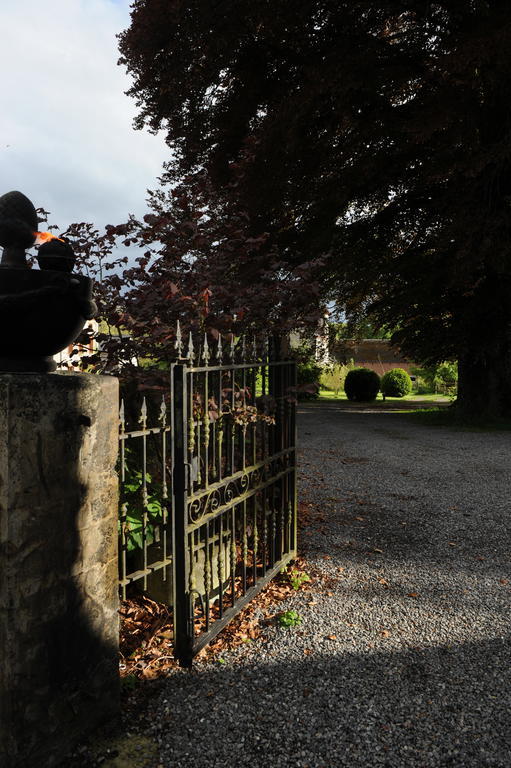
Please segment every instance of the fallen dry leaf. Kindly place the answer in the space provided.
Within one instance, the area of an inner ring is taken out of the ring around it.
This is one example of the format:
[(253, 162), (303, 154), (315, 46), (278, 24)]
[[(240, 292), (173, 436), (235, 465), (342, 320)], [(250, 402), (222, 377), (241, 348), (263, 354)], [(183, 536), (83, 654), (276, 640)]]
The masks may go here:
[(388, 637), (390, 636), (390, 632), (387, 630), (381, 630), (380, 634), (381, 634), (382, 637)]
[(500, 584), (505, 585), (509, 584), (509, 579), (505, 578), (501, 578), (499, 582)]
[(373, 550), (371, 550), (375, 553), (379, 553), (382, 554), (383, 552), (383, 550), (379, 548), (373, 548)]
[(337, 635), (333, 634), (327, 636), (327, 639), (331, 640), (335, 640), (337, 639)]
[(148, 666), (142, 670), (141, 674), (144, 679), (148, 680), (152, 680), (160, 676), (160, 672), (157, 668)]
[(411, 593), (407, 593), (408, 598), (409, 597), (416, 598), (419, 596), (418, 593), (414, 592), (409, 592)]

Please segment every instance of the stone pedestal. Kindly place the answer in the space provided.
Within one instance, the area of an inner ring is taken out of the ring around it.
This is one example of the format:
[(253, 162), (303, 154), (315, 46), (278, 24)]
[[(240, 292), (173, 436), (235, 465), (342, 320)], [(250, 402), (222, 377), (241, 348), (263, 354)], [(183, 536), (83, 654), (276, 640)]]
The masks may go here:
[(118, 483), (115, 468), (118, 444), (118, 383), (116, 378), (84, 374), (55, 374), (0, 374), (0, 765), (4, 768), (45, 768), (57, 765), (75, 742), (98, 726), (115, 719), (119, 713), (117, 545)]

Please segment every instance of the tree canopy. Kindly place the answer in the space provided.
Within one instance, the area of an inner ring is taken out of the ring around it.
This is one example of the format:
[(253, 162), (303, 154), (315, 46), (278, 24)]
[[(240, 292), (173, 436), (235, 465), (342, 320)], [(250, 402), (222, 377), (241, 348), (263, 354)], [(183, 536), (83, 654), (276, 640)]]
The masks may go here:
[[(130, 92), (138, 104), (137, 128), (164, 129), (172, 153), (162, 182), (191, 190), (199, 178), (207, 179), (207, 203), (223, 217), (243, 215), (243, 237), (260, 239), (254, 268), (249, 252), (234, 281), (241, 286), (256, 285), (260, 275), (288, 275), (297, 287), (319, 281), (324, 299), (333, 299), (353, 318), (368, 312), (377, 325), (395, 328), (394, 339), (406, 352), (423, 361), (460, 360), (460, 405), (496, 413), (511, 411), (510, 205), (511, 201), (510, 150), (511, 6), (495, 0), (439, 0), (435, 2), (304, 0), (300, 3), (260, 0), (250, 3), (198, 0), (134, 0), (131, 25), (120, 37), (121, 61), (134, 79)], [(305, 311), (295, 291), (296, 308)], [(293, 300), (281, 307), (292, 312)]]

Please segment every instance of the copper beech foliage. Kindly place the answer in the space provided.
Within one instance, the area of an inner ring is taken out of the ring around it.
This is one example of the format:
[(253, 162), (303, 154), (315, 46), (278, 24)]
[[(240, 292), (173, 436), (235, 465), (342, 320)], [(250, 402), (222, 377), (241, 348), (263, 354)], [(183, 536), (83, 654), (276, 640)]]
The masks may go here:
[(208, 334), (213, 341), (221, 334), (229, 342), (230, 336), (268, 334), (298, 326), (314, 326), (323, 308), (315, 276), (320, 260), (293, 267), (280, 257), (265, 231), (254, 236), (247, 213), (234, 204), (227, 193), (220, 201), (213, 198), (207, 174), (199, 173), (186, 177), (176, 188), (164, 187), (149, 193), (149, 211), (141, 221), (131, 217), (123, 224), (109, 226), (101, 233), (89, 223), (74, 223), (63, 234), (72, 241), (82, 268), (97, 279), (95, 291), (101, 318), (106, 321), (100, 338), (103, 351), (101, 366), (108, 371), (141, 374), (140, 363), (151, 361), (163, 367), (175, 357), (174, 347), (176, 323), (179, 318), (185, 341), (188, 330)]
[[(242, 305), (251, 306), (252, 292), (274, 290), (282, 277), (281, 317), (301, 303), (313, 272), (325, 298), (333, 298), (352, 317), (371, 311), (374, 323), (397, 329), (394, 338), (414, 359), (434, 361), (448, 358), (460, 360), (460, 403), (468, 412), (511, 413), (511, 178), (508, 159), (511, 140), (510, 87), (511, 5), (497, 0), (301, 0), (256, 0), (246, 4), (231, 0), (134, 0), (130, 27), (120, 37), (121, 60), (134, 80), (129, 92), (139, 106), (136, 126), (165, 131), (172, 156), (166, 170), (166, 182), (178, 185), (207, 173), (207, 206), (223, 210), (217, 224), (228, 226), (223, 214), (248, 216), (234, 224), (245, 239), (242, 246), (235, 235), (231, 262), (205, 244), (202, 259), (229, 281), (233, 268)], [(221, 291), (200, 276), (198, 290)], [(286, 275), (294, 275), (296, 292), (286, 282)], [(188, 217), (191, 239), (197, 221)]]

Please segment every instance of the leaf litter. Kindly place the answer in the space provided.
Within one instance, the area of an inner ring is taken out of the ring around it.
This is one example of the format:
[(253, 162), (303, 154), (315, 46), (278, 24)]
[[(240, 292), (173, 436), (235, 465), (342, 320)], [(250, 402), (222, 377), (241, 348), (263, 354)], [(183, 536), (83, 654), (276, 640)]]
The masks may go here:
[[(145, 680), (155, 680), (165, 676), (178, 667), (178, 663), (173, 654), (173, 628), (172, 609), (166, 605), (155, 601), (144, 595), (136, 595), (122, 602), (119, 613), (121, 621), (120, 646), (120, 673), (122, 678)], [(265, 641), (264, 632), (267, 625), (275, 621), (274, 605), (297, 593), (286, 572), (276, 576), (207, 646), (200, 651), (197, 657), (219, 661), (223, 652), (256, 640)], [(301, 530), (315, 528), (320, 531), (327, 518), (325, 511), (313, 503), (304, 501), (298, 505), (298, 525)], [(292, 564), (292, 570), (310, 574), (327, 597), (333, 597), (332, 591), (341, 579), (328, 576), (311, 566), (301, 555)], [(204, 627), (204, 620), (197, 615), (195, 621), (196, 636)], [(310, 589), (310, 584), (305, 580), (299, 586), (300, 591)], [(217, 611), (217, 607), (213, 607), (213, 620)], [(324, 560), (331, 560), (331, 555), (325, 555)], [(313, 606), (317, 602), (312, 600), (308, 604)], [(342, 574), (344, 566), (337, 569)], [(338, 503), (343, 500), (331, 498)]]
[[(179, 665), (173, 654), (173, 628), (172, 609), (141, 594), (123, 601), (119, 611), (121, 621), (120, 642), (120, 670), (121, 678), (135, 677), (141, 680), (153, 680), (166, 675)], [(297, 592), (297, 587), (292, 584), (287, 573), (281, 573), (274, 578), (206, 647), (199, 652), (198, 657), (212, 659), (217, 658), (226, 651), (262, 637), (266, 625), (273, 620), (272, 608), (275, 604), (287, 599)], [(305, 573), (308, 563), (301, 557), (296, 557), (292, 570)], [(196, 634), (200, 633), (204, 623), (200, 617), (196, 617)], [(308, 589), (308, 583), (305, 579), (298, 587), (299, 592)]]

